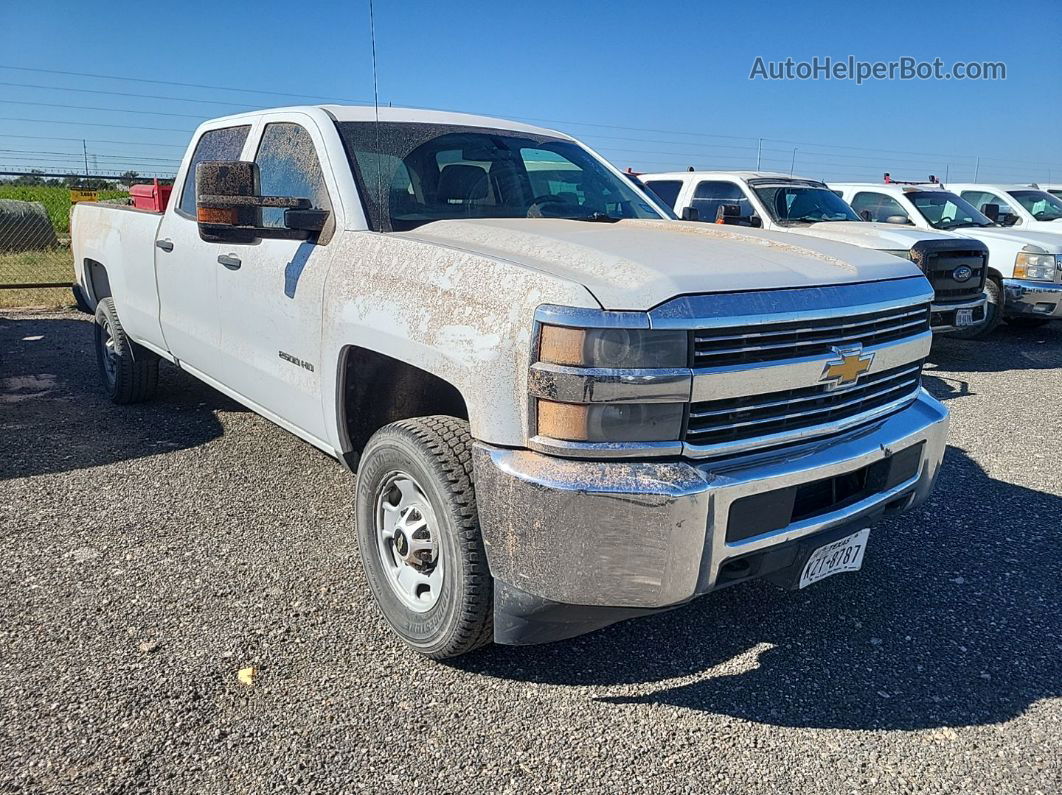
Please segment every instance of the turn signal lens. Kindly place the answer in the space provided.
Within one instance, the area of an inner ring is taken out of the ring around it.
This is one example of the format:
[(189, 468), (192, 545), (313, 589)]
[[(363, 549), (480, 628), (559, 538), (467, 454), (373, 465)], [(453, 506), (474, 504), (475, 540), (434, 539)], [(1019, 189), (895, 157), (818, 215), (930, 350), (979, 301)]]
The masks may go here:
[(237, 211), (232, 208), (219, 208), (197, 207), (197, 221), (201, 223), (232, 225), (237, 225)]
[(585, 329), (543, 325), (541, 329), (539, 348), (539, 361), (558, 365), (613, 369), (683, 368), (688, 366), (688, 335), (687, 331), (669, 330), (612, 328), (595, 328)]
[(588, 441), (587, 425), (589, 405), (559, 403), (545, 400), (538, 400), (538, 434), (559, 440), (578, 441)]

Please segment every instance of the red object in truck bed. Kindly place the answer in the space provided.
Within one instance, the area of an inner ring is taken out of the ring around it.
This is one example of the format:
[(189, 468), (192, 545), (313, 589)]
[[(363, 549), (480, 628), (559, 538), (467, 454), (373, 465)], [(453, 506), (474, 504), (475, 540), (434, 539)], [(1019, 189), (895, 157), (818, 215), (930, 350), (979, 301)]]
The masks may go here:
[(152, 184), (144, 184), (130, 186), (129, 193), (132, 204), (135, 208), (149, 210), (161, 213), (165, 211), (174, 186), (160, 184), (158, 179), (154, 179)]

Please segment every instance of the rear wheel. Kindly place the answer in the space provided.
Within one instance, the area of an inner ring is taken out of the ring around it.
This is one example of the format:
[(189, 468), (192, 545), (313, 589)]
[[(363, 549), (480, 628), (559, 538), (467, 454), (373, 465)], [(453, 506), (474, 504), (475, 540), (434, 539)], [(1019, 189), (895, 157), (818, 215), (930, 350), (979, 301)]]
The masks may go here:
[(157, 391), (159, 360), (158, 356), (129, 339), (120, 323), (112, 298), (101, 299), (96, 309), (95, 343), (100, 376), (109, 398), (117, 404), (126, 404), (144, 401), (153, 397)]
[(948, 336), (961, 339), (984, 339), (998, 328), (1002, 320), (1003, 300), (1003, 292), (1001, 283), (990, 277), (985, 281), (985, 292), (987, 300), (985, 307), (985, 320), (978, 325), (951, 332)]
[(367, 580), (387, 623), (407, 645), (435, 660), (459, 655), (491, 642), (493, 626), (493, 586), (478, 522), (471, 461), (471, 438), (467, 422), (453, 417), (435, 416), (400, 421), (380, 429), (368, 442), (360, 459), (356, 502), (357, 540)]

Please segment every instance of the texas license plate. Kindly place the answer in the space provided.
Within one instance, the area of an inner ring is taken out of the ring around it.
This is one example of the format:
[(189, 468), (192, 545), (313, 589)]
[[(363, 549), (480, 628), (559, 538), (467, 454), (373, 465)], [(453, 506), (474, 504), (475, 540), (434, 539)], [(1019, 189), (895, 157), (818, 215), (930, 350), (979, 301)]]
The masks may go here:
[(799, 588), (803, 588), (837, 573), (860, 570), (869, 533), (869, 527), (846, 537), (816, 549), (809, 558), (800, 577)]
[(963, 327), (973, 325), (974, 321), (973, 310), (971, 307), (966, 309), (960, 309), (956, 311), (956, 327)]

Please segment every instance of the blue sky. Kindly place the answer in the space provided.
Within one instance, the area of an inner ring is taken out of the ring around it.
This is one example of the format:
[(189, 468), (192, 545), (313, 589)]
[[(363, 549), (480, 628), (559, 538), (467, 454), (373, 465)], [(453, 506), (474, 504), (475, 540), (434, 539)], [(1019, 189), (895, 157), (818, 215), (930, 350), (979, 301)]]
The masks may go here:
[[(788, 171), (795, 157), (796, 173), (832, 179), (876, 179), (882, 171), (916, 179), (932, 173), (969, 180), (978, 155), (982, 180), (1062, 180), (1062, 48), (1062, 4), (1059, 0), (859, 3), (801, 2), (774, 3), (488, 2), (401, 2), (376, 0), (380, 100), (398, 105), (446, 108), (535, 120), (580, 136), (620, 166), (647, 170), (686, 167), (753, 168), (759, 146), (764, 167)], [(7, 2), (0, 14), (0, 65), (283, 92), (301, 97), (372, 100), (367, 2), (211, 2), (149, 3)], [(132, 166), (143, 173), (169, 170), (197, 119), (257, 107), (299, 103), (298, 98), (0, 69), (0, 166), (70, 166), (86, 138), (95, 168)], [(768, 82), (747, 79), (754, 60), (851, 55), (862, 60), (922, 59), (1004, 61), (1009, 74), (1006, 81)], [(118, 93), (189, 99), (147, 99)]]

